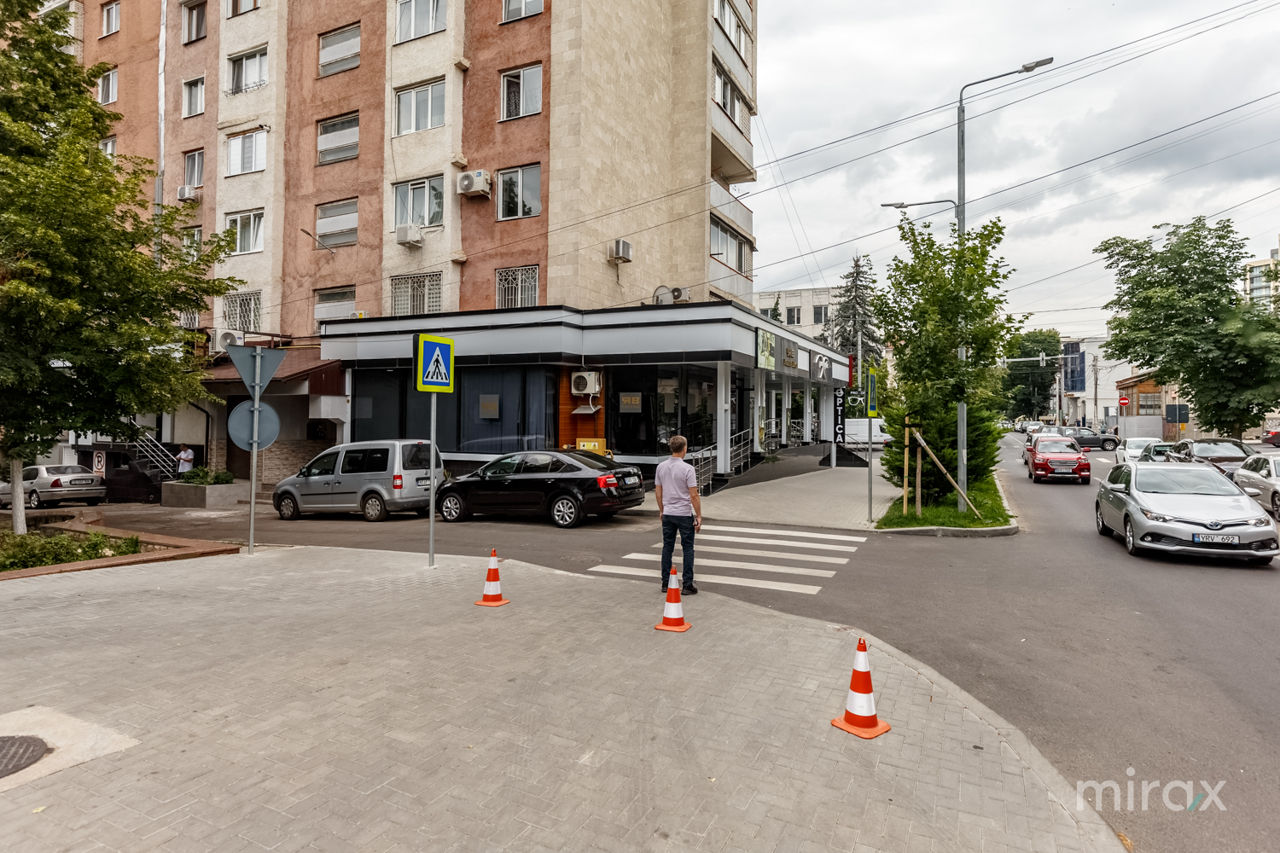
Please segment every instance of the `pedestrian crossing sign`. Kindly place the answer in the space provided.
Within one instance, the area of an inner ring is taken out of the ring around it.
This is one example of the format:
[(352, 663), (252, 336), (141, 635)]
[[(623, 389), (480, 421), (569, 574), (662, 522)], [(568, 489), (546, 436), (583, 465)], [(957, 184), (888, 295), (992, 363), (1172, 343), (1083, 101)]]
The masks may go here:
[(417, 391), (453, 393), (454, 388), (454, 343), (452, 339), (420, 333), (415, 336), (415, 386)]

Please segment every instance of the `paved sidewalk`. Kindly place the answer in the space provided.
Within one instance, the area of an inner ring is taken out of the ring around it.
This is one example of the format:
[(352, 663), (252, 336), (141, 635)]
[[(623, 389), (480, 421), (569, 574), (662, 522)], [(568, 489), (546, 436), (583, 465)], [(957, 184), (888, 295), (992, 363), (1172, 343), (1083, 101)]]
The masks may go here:
[(962, 691), (871, 638), (871, 661), (880, 714), (894, 729), (876, 740), (861, 741), (828, 724), (842, 713), (857, 636), (852, 629), (779, 613), (706, 592), (684, 603), (691, 630), (679, 636), (652, 630), (663, 610), (656, 583), (573, 575), (509, 560), (502, 565), (502, 588), (512, 605), (477, 608), (487, 559), (447, 556), (431, 571), (413, 554), (317, 548), (291, 548), (7, 582), (1, 591), (0, 734), (37, 734), (3, 730), (12, 712), (68, 717), (117, 738), (111, 752), (0, 792), (1, 847), (21, 851), (92, 850), (258, 851), (587, 850), (1119, 851), (1121, 847), (1094, 812), (1074, 812), (1074, 792), (1023, 738)]

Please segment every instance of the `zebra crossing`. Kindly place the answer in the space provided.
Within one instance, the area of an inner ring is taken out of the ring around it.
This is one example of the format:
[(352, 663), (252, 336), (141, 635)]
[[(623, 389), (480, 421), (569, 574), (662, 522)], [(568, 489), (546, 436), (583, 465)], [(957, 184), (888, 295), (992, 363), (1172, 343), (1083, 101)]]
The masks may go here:
[[(809, 532), (780, 528), (765, 528), (704, 524), (696, 537), (695, 580), (697, 584), (736, 586), (815, 596), (823, 587), (814, 581), (834, 577), (839, 568), (848, 564), (858, 545), (867, 541), (865, 536)], [(662, 544), (660, 539), (644, 552), (632, 552), (620, 556), (618, 564), (601, 564), (589, 568), (588, 572), (658, 580)], [(679, 567), (681, 558), (678, 537), (672, 563)]]

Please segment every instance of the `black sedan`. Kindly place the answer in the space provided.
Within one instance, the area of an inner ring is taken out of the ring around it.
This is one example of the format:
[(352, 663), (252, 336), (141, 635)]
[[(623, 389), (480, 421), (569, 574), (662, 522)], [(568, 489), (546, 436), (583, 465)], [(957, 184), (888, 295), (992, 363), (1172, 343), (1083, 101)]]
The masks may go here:
[(1119, 445), (1119, 438), (1114, 435), (1105, 433), (1099, 433), (1095, 430), (1085, 427), (1067, 427), (1063, 429), (1063, 434), (1074, 438), (1081, 447), (1086, 450), (1100, 449), (1107, 452), (1113, 451)]
[(641, 505), (644, 500), (644, 481), (639, 469), (590, 452), (577, 450), (540, 450), (508, 454), (490, 462), (474, 472), (448, 481), (440, 490), (436, 507), (446, 522), (462, 521), (474, 513), (493, 513), (546, 514), (557, 527), (566, 528), (575, 527), (585, 515), (593, 514), (608, 517), (621, 510)]
[(1168, 461), (1188, 463), (1204, 463), (1212, 466), (1230, 479), (1243, 462), (1256, 453), (1238, 440), (1227, 438), (1203, 438), (1182, 440), (1176, 443), (1168, 450), (1167, 457)]

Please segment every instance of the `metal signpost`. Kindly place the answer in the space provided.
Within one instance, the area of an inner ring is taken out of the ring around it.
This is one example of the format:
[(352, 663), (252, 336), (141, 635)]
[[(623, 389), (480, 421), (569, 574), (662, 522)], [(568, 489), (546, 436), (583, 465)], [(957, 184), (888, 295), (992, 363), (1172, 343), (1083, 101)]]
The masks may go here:
[(868, 473), (867, 481), (868, 511), (868, 521), (874, 521), (872, 510), (872, 500), (873, 478), (871, 461), (873, 457), (872, 448), (872, 419), (878, 416), (877, 387), (877, 376), (875, 368), (868, 368), (867, 373), (866, 400), (867, 434), (867, 451)]
[(278, 415), (273, 408), (261, 401), (262, 391), (268, 384), (285, 358), (286, 351), (282, 349), (265, 349), (261, 346), (244, 346), (232, 345), (227, 347), (227, 352), (250, 393), (252, 399), (239, 404), (228, 416), (228, 436), (237, 446), (251, 453), (248, 554), (254, 554), (258, 451), (271, 445), (278, 438), (280, 424)]
[(429, 543), (428, 568), (435, 569), (435, 513), (437, 480), (435, 460), (438, 456), (437, 439), (437, 393), (452, 393), (454, 389), (454, 343), (452, 339), (420, 333), (415, 336), (415, 389), (421, 392), (432, 392), (430, 426), (431, 460), (430, 464)]

